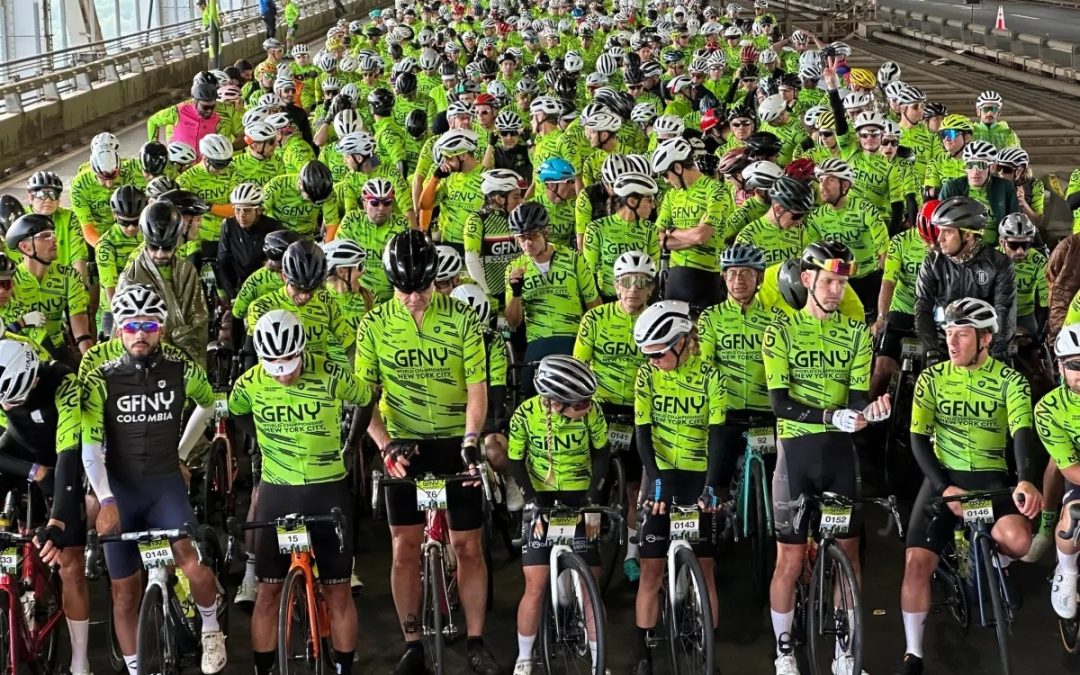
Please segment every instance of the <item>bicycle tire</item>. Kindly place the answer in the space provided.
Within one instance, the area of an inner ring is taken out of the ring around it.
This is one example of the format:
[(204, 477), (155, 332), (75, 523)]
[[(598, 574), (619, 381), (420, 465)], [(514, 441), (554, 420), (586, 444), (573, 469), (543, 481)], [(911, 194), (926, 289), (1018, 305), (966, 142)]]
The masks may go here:
[(771, 543), (767, 526), (766, 503), (769, 498), (761, 463), (753, 460), (749, 469), (748, 484), (744, 488), (749, 490), (746, 515), (746, 533), (750, 540), (751, 550), (750, 562), (753, 582), (753, 596), (757, 607), (763, 607), (769, 596), (769, 586), (771, 579), (771, 570), (769, 566), (769, 553), (775, 546), (770, 547)]
[[(598, 585), (602, 593), (606, 593), (614, 576), (622, 548), (619, 541), (620, 529), (610, 518), (604, 517), (600, 533), (599, 548), (601, 559), (601, 575)], [(626, 497), (626, 489), (625, 470), (620, 459), (613, 455), (610, 462), (607, 480), (605, 486), (604, 505), (621, 510), (622, 512)]]
[[(817, 560), (811, 574), (808, 602), (806, 642), (809, 648), (809, 662), (813, 675), (832, 675), (831, 664), (835, 655), (835, 645), (829, 636), (836, 638), (846, 626), (848, 650), (854, 661), (851, 672), (860, 673), (862, 666), (862, 603), (852, 563), (838, 544), (833, 542), (819, 547)], [(850, 597), (851, 607), (835, 608), (833, 602), (837, 579), (840, 579), (841, 597)], [(852, 590), (846, 593), (842, 591), (845, 586)], [(844, 612), (844, 616), (838, 616), (837, 609)], [(827, 569), (821, 567), (829, 564)]]
[(671, 673), (678, 675), (696, 675), (715, 672), (714, 633), (710, 598), (703, 571), (698, 560), (690, 548), (681, 547), (675, 554), (675, 587), (667, 589), (669, 594), (679, 595), (679, 585), (683, 587), (682, 597), (676, 597), (673, 611), (669, 613), (667, 625), (668, 639), (670, 645)]
[[(557, 578), (568, 571), (580, 581), (583, 596), (588, 603), (577, 603), (578, 595), (572, 594), (572, 601), (559, 609), (558, 624), (565, 627), (570, 626), (576, 635), (556, 634), (556, 624), (551, 594), (559, 592), (548, 583), (544, 598), (540, 632), (541, 653), (547, 675), (603, 674), (605, 670), (606, 640), (604, 614), (600, 589), (589, 567), (581, 557), (568, 551), (557, 558)], [(587, 630), (588, 614), (592, 615), (597, 653), (597, 662), (593, 665)], [(580, 635), (576, 632), (580, 628)]]
[(109, 639), (108, 651), (109, 663), (114, 673), (118, 674), (127, 672), (127, 668), (117, 640), (114, 622), (113, 609), (113, 603), (111, 589), (111, 583), (107, 574), (105, 575), (107, 604), (106, 617), (106, 628)]
[(200, 487), (199, 500), (202, 506), (201, 522), (210, 525), (219, 520), (223, 525), (228, 515), (223, 512), (225, 499), (224, 486), (221, 482), (221, 470), (226, 452), (225, 441), (220, 438), (213, 438), (204, 459), (202, 483)]
[[(48, 588), (47, 592), (38, 592), (35, 598), (35, 608), (37, 626), (43, 626), (58, 613), (62, 611), (60, 604), (62, 596), (61, 583), (58, 570), (37, 566), (36, 574), (48, 573), (48, 578), (45, 583), (38, 585)], [(32, 671), (41, 675), (52, 675), (58, 671), (57, 662), (60, 649), (60, 635), (61, 627), (65, 622), (58, 619), (50, 631), (42, 640), (38, 646), (32, 666)]]
[(991, 542), (989, 536), (978, 537), (986, 580), (986, 585), (990, 599), (995, 622), (995, 629), (1003, 675), (1012, 675), (1008, 640), (1011, 629), (1011, 621), (1003, 600), (1002, 590), (999, 584), (999, 576), (996, 563), (997, 559), (997, 553)]
[(422, 582), (422, 638), (425, 643), (425, 651), (430, 661), (434, 675), (442, 675), (445, 664), (445, 643), (443, 637), (443, 615), (441, 609), (441, 587), (443, 583), (444, 566), (442, 553), (438, 546), (431, 546), (426, 549)]
[(293, 567), (287, 574), (282, 591), (278, 619), (278, 674), (283, 675), (321, 675), (324, 671), (324, 659), (319, 657), (317, 643), (319, 639), (317, 621), (317, 616), (311, 616), (305, 574), (301, 568)]
[(1074, 655), (1080, 652), (1080, 621), (1075, 617), (1071, 619), (1062, 619), (1058, 617), (1059, 632), (1063, 646), (1066, 652)]
[(169, 665), (168, 633), (162, 586), (155, 584), (150, 584), (144, 593), (138, 617), (136, 658), (138, 673), (173, 673), (177, 671), (175, 664)]

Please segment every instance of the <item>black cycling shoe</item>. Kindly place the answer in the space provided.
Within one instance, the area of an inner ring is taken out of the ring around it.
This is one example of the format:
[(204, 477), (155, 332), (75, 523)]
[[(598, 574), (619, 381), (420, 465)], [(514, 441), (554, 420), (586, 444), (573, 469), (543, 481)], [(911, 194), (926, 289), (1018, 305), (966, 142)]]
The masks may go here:
[(653, 669), (652, 662), (648, 659), (640, 659), (633, 671), (633, 675), (653, 675)]
[(905, 655), (902, 661), (894, 672), (897, 675), (922, 675), (923, 671), (923, 658), (915, 656), (909, 653)]
[(496, 662), (490, 651), (483, 647), (476, 647), (468, 650), (468, 662), (473, 671), (479, 675), (501, 675), (502, 671)]
[(426, 661), (423, 649), (407, 648), (402, 657), (391, 672), (391, 675), (428, 675), (429, 672), (426, 666)]

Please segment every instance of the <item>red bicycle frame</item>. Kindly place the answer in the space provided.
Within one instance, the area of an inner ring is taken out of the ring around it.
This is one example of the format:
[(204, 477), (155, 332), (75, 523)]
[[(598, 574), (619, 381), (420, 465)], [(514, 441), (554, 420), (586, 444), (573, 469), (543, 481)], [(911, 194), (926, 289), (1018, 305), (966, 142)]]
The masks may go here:
[[(9, 630), (9, 664), (5, 665), (5, 675), (13, 675), (18, 672), (20, 663), (35, 661), (42, 645), (63, 617), (62, 598), (58, 584), (49, 582), (50, 571), (41, 560), (29, 536), (12, 538), (12, 543), (18, 542), (22, 560), (21, 569), (18, 575), (11, 575), (0, 572), (0, 603), (6, 602)], [(34, 592), (35, 603), (46, 601), (51, 597), (56, 600), (56, 610), (40, 625), (29, 625), (35, 617), (26, 615), (22, 599), (25, 592)]]

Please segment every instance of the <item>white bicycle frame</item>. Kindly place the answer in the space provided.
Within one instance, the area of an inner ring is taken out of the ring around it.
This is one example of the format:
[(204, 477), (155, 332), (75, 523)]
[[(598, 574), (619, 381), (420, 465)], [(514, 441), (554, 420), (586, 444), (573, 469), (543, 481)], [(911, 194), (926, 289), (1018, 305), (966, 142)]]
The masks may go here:
[[(560, 592), (557, 561), (560, 556), (567, 553), (572, 553), (572, 549), (568, 546), (563, 544), (552, 545), (549, 555), (549, 569), (552, 607), (553, 615), (557, 630), (561, 628), (558, 626), (559, 619), (559, 598)], [(575, 581), (572, 585), (575, 599), (582, 608), (584, 605), (584, 599), (582, 595), (580, 585)], [(572, 576), (578, 573), (571, 570)]]
[(691, 545), (685, 540), (673, 540), (669, 546), (666, 555), (666, 571), (668, 584), (668, 600), (671, 620), (674, 620), (677, 599), (676, 584), (677, 583), (675, 566), (676, 560), (676, 553), (680, 548), (692, 549)]

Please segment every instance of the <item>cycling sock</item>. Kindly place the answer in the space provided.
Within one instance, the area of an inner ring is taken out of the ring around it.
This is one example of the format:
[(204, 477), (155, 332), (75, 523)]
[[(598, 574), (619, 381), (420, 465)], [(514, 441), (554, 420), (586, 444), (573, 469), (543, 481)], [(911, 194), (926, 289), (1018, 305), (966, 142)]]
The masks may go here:
[(204, 607), (196, 603), (196, 606), (200, 614), (202, 622), (202, 633), (215, 632), (220, 630), (217, 614), (217, 604), (209, 607)]
[(652, 628), (645, 628), (637, 627), (638, 635), (638, 660), (646, 660), (651, 662), (651, 651), (649, 647), (649, 641), (651, 638)]
[(252, 584), (256, 583), (255, 566), (255, 555), (252, 553), (248, 553), (246, 558), (245, 571), (243, 583), (248, 584)]
[(253, 661), (256, 675), (272, 675), (275, 666), (277, 661), (277, 655), (276, 651), (270, 651), (268, 652), (253, 652)]
[(1043, 510), (1041, 512), (1038, 533), (1048, 536), (1051, 536), (1053, 530), (1058, 520), (1058, 512), (1055, 510)]
[(531, 661), (533, 653), (533, 647), (536, 639), (536, 635), (528, 636), (518, 633), (517, 636), (519, 653), (518, 651), (517, 662), (527, 661)]
[(138, 675), (137, 664), (137, 655), (124, 655), (123, 658), (129, 675)]
[(639, 550), (639, 546), (636, 542), (637, 530), (628, 528), (627, 533), (627, 540), (628, 540), (625, 559), (627, 560), (640, 558)]
[(89, 620), (78, 620), (66, 619), (69, 631), (72, 654), (69, 670), (73, 673), (85, 673), (90, 671), (87, 648), (88, 644)]
[(925, 624), (928, 612), (911, 612), (903, 611), (902, 613), (906, 645), (905, 652), (919, 658), (923, 658), (922, 643)]
[(1059, 572), (1063, 574), (1078, 574), (1078, 569), (1077, 561), (1080, 553), (1066, 554), (1059, 551), (1057, 553)]
[(354, 658), (354, 651), (348, 651), (346, 652), (333, 649), (333, 658), (336, 668), (336, 675), (345, 675), (352, 672), (352, 666)]
[(774, 634), (777, 644), (777, 656), (783, 655), (779, 647), (781, 640), (785, 635), (790, 636), (794, 620), (794, 610), (788, 612), (782, 613), (770, 610)]
[(467, 651), (479, 650), (484, 648), (484, 642), (483, 637), (467, 637)]

